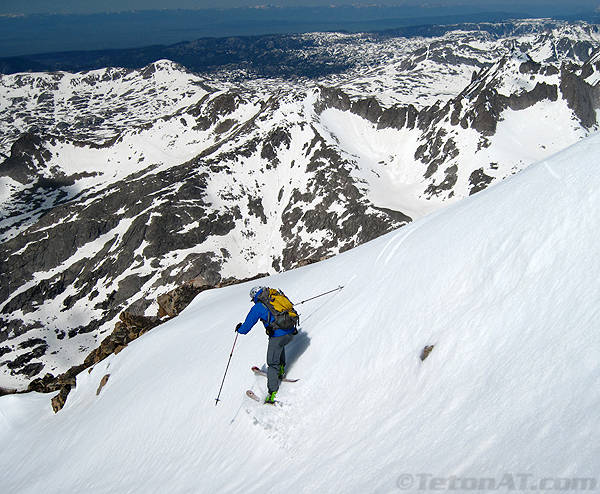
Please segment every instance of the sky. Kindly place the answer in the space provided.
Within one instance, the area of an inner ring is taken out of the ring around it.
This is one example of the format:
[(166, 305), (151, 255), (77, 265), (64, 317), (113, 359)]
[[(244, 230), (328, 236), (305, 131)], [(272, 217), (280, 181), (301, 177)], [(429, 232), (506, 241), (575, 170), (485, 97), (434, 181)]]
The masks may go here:
[[(215, 8), (215, 0), (171, 0), (167, 3), (163, 0), (0, 0), (0, 14), (60, 13), (64, 14), (85, 13), (114, 12), (133, 10), (158, 10), (165, 9), (165, 4), (170, 9), (200, 9)], [(568, 2), (561, 0), (449, 0), (429, 0), (425, 2), (417, 0), (383, 0), (379, 2), (372, 0), (276, 0), (272, 1), (258, 0), (220, 0), (217, 4), (219, 8), (226, 8), (250, 6), (275, 5), (286, 7), (359, 4), (370, 5), (380, 3), (384, 5), (421, 5), (425, 3), (433, 7), (445, 5), (484, 7), (491, 4), (501, 5), (508, 9), (517, 7), (521, 9), (538, 6), (557, 6), (567, 8), (586, 10), (593, 9), (600, 6), (600, 0), (575, 0)]]

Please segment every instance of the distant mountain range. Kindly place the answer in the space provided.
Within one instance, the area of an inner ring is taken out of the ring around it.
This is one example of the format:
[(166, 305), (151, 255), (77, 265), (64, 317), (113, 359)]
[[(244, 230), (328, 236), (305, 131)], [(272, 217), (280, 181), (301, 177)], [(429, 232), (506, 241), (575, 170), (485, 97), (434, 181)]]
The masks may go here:
[[(600, 19), (592, 6), (553, 5), (550, 1), (536, 7), (530, 3), (523, 5), (516, 2), (487, 3), (475, 7), (461, 6), (374, 6), (278, 7), (190, 10), (139, 11), (82, 15), (40, 14), (36, 15), (0, 16), (0, 73), (6, 74), (25, 71), (56, 70), (89, 70), (110, 66), (140, 68), (164, 57), (185, 65), (191, 70), (204, 70), (217, 64), (237, 62), (235, 55), (228, 57), (221, 54), (213, 58), (189, 49), (190, 41), (200, 40), (198, 47), (210, 50), (216, 47), (219, 53), (227, 41), (207, 38), (244, 38), (244, 43), (260, 46), (260, 40), (245, 38), (254, 36), (316, 32), (379, 32), (383, 35), (412, 36), (441, 34), (439, 26), (451, 24), (497, 22), (508, 20), (545, 17), (563, 20), (582, 20), (593, 23)], [(182, 46), (184, 53), (174, 56)]]

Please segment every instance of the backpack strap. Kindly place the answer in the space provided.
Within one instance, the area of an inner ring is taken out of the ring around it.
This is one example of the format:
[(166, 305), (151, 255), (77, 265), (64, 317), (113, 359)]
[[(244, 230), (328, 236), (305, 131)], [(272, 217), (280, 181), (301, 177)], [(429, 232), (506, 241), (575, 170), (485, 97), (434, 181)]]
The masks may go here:
[(273, 336), (274, 331), (279, 328), (275, 324), (275, 319), (272, 308), (269, 303), (270, 299), (270, 288), (264, 287), (256, 296), (256, 302), (261, 304), (267, 309), (269, 317), (266, 326), (266, 334), (269, 336)]

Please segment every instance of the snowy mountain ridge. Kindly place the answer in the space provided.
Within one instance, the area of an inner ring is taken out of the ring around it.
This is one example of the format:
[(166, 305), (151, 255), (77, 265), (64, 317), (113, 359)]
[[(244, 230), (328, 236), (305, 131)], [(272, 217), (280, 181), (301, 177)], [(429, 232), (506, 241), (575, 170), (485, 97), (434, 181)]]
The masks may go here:
[(581, 139), (597, 129), (599, 35), (594, 25), (533, 22), (515, 24), (515, 35), (495, 39), (488, 31), (454, 31), (437, 38), (379, 40), (357, 35), (316, 35), (323, 47), (360, 61), (353, 70), (314, 80), (257, 79), (238, 70), (199, 76), (165, 60), (138, 71), (107, 69), (78, 74), (19, 74), (0, 78), (2, 149), (7, 158), (0, 166), (2, 188), (0, 309), (2, 324), (0, 331), (1, 386), (20, 387), (46, 372), (59, 373), (81, 360), (112, 329), (122, 310), (156, 315), (155, 297), (199, 276), (214, 286), (222, 280), (290, 270), (304, 261), (329, 257), (369, 241), (480, 190)]

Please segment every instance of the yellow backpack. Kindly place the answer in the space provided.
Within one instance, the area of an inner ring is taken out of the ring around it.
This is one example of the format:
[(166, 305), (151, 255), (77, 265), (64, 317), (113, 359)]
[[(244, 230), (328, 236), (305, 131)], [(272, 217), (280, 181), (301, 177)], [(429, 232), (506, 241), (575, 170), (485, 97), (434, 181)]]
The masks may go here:
[(292, 303), (281, 290), (265, 287), (256, 299), (265, 305), (273, 317), (274, 321), (269, 324), (274, 329), (291, 329), (295, 327), (299, 324), (299, 316), (294, 308)]

